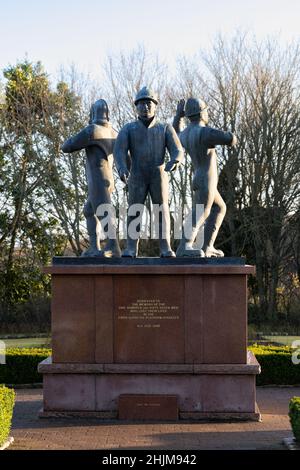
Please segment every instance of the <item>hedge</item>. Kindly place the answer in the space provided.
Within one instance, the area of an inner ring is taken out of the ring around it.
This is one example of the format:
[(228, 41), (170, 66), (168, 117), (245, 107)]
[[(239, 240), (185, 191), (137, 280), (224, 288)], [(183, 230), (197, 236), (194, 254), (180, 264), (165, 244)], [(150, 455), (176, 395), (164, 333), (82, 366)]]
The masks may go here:
[(0, 364), (0, 383), (9, 384), (25, 384), (38, 383), (42, 382), (42, 375), (37, 372), (38, 364), (50, 355), (51, 355), (51, 349), (41, 348), (8, 348), (6, 351), (6, 364)]
[(0, 448), (4, 444), (9, 436), (10, 431), (13, 412), (14, 403), (15, 399), (15, 393), (13, 389), (10, 389), (0, 385)]
[[(296, 385), (300, 384), (300, 364), (297, 365), (292, 363), (292, 349), (288, 347), (264, 346), (253, 345), (249, 348), (255, 355), (262, 368), (262, 373), (257, 376), (257, 385)], [(42, 383), (42, 375), (37, 372), (37, 365), (51, 354), (51, 349), (41, 348), (8, 348), (6, 351), (6, 365), (0, 365), (0, 383), (11, 384), (19, 384)]]
[(294, 397), (290, 400), (289, 407), (289, 414), (291, 425), (295, 439), (300, 442), (300, 397)]
[(289, 347), (265, 346), (260, 346), (254, 345), (248, 348), (255, 354), (257, 360), (261, 366), (261, 374), (257, 376), (257, 385), (300, 385), (300, 364), (293, 364), (292, 357), (293, 350)]

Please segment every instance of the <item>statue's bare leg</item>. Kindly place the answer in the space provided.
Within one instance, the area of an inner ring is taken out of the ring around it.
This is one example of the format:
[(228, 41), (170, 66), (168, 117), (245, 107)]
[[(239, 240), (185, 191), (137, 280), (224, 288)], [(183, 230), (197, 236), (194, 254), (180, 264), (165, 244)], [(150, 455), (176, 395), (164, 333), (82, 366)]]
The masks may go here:
[[(102, 252), (104, 257), (121, 257), (121, 252), (117, 236), (116, 222), (114, 217), (112, 213), (108, 213), (107, 218), (109, 219), (110, 229), (109, 237), (106, 243)], [(104, 231), (105, 227), (104, 226), (104, 220), (103, 222), (104, 217), (99, 217), (100, 222), (102, 227), (102, 231)]]
[(89, 235), (89, 248), (81, 254), (83, 256), (101, 256), (102, 254), (100, 247), (100, 242), (98, 233), (97, 226), (99, 222), (95, 214), (90, 200), (88, 200), (85, 205), (83, 211), (84, 215), (86, 219), (88, 235)]
[(220, 250), (215, 249), (214, 244), (220, 228), (226, 213), (226, 205), (218, 190), (217, 189), (213, 205), (211, 209), (210, 214), (206, 221), (205, 225), (204, 234), (204, 243), (202, 248), (204, 252), (206, 257), (221, 257), (225, 254)]
[[(101, 172), (95, 176), (89, 186), (89, 193), (92, 207), (98, 221), (101, 225), (103, 234), (106, 233), (107, 228), (109, 228), (108, 239), (101, 253), (105, 257), (120, 257), (121, 253), (118, 242), (115, 218), (113, 216), (113, 207), (111, 203), (110, 192), (110, 187), (106, 185), (109, 180), (105, 173), (105, 168), (102, 168)], [(105, 210), (101, 211), (101, 207), (102, 203)], [(109, 227), (104, 226), (109, 223)]]
[(206, 182), (202, 180), (194, 188), (194, 206), (192, 212), (192, 227), (186, 220), (184, 227), (181, 241), (176, 252), (176, 256), (205, 256), (204, 252), (201, 250), (195, 250), (193, 247), (194, 242), (200, 229), (204, 224), (210, 213), (215, 197), (215, 187), (210, 187)]

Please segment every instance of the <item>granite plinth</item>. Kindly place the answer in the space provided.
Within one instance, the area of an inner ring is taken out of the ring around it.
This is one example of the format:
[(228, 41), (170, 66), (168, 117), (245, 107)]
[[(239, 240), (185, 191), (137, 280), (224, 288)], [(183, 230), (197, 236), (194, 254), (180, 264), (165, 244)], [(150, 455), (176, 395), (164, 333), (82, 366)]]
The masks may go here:
[[(44, 378), (44, 406), (41, 417), (90, 416), (106, 419), (129, 417), (133, 419), (156, 419), (156, 415), (149, 415), (150, 406), (141, 413), (130, 412), (131, 399), (135, 408), (141, 396), (147, 397), (146, 403), (163, 403), (170, 396), (175, 397), (180, 419), (220, 419), (259, 420), (260, 416), (256, 406), (255, 391), (255, 376), (261, 371), (252, 353), (247, 354), (247, 275), (255, 273), (255, 267), (246, 265), (242, 258), (200, 259), (153, 259), (58, 258), (53, 260), (53, 265), (43, 270), (52, 276), (52, 340), (53, 358), (42, 362), (38, 367)], [(164, 419), (175, 419), (175, 407), (172, 412)], [(124, 407), (119, 407), (121, 396), (126, 397)]]
[(42, 416), (72, 416), (77, 413), (83, 416), (92, 415), (115, 418), (119, 417), (119, 400), (121, 395), (130, 396), (141, 395), (165, 397), (171, 395), (177, 398), (179, 415), (180, 419), (224, 419), (259, 420), (260, 416), (256, 404), (256, 395), (255, 378), (260, 368), (253, 354), (249, 351), (247, 364), (239, 365), (213, 365), (195, 364), (191, 365), (173, 364), (173, 367), (158, 364), (132, 365), (126, 369), (123, 364), (108, 365), (82, 364), (53, 364), (50, 358), (42, 362), (39, 366), (39, 370), (44, 376), (44, 406)]
[(195, 264), (191, 261), (186, 265), (167, 264), (163, 265), (111, 265), (107, 264), (95, 265), (55, 265), (44, 270), (52, 275), (52, 329), (53, 361), (59, 363), (177, 363), (188, 364), (192, 363), (221, 364), (246, 363), (247, 325), (247, 275), (256, 272), (253, 266), (241, 265)]

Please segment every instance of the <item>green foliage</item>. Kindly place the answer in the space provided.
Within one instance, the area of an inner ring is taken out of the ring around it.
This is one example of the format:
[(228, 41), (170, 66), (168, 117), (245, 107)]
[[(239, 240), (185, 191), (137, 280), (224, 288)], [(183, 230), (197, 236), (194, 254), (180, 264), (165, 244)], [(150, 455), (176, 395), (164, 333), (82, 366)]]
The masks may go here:
[(48, 264), (53, 256), (62, 254), (68, 244), (77, 255), (81, 253), (82, 229), (86, 225), (81, 223), (84, 217), (82, 211), (86, 196), (85, 168), (83, 155), (62, 156), (60, 150), (62, 141), (83, 127), (83, 108), (80, 98), (67, 83), (61, 81), (54, 90), (50, 86), (49, 79), (40, 62), (35, 63), (26, 60), (5, 68), (4, 75), (6, 80), (4, 90), (4, 99), (0, 106), (0, 264), (0, 327), (14, 315), (16, 325), (20, 325), (22, 313), (21, 308), (30, 312), (30, 305), (49, 299), (50, 287), (49, 277), (42, 274), (42, 266)]
[(3, 386), (0, 386), (0, 446), (2, 446), (5, 442), (9, 436), (11, 425), (12, 418), (13, 414), (13, 410), (15, 398), (15, 394), (14, 390), (7, 388)]
[(0, 334), (5, 335), (13, 335), (20, 334), (30, 336), (37, 336), (41, 333), (49, 334), (51, 321), (51, 311), (50, 298), (45, 297), (46, 293), (41, 297), (32, 297), (28, 302), (20, 303), (10, 306), (6, 304), (0, 304)]
[(294, 397), (290, 400), (289, 407), (289, 413), (290, 421), (294, 436), (296, 440), (300, 442), (300, 397)]
[(261, 374), (257, 376), (257, 385), (291, 385), (300, 384), (300, 364), (293, 364), (292, 359), (292, 354), (293, 350), (289, 347), (261, 346), (254, 345), (249, 348), (255, 355), (257, 360), (261, 366)]
[(50, 89), (48, 79), (40, 62), (33, 64), (26, 60), (14, 66), (10, 66), (4, 70), (4, 76), (7, 80), (5, 91), (7, 117), (9, 117), (8, 127), (10, 131), (16, 133), (20, 137), (26, 137), (26, 132), (34, 132), (37, 120), (43, 118), (44, 109), (49, 96)]
[[(7, 272), (0, 272), (0, 286), (3, 287), (1, 293), (5, 293), (5, 297), (1, 300), (9, 305), (23, 304), (31, 300), (40, 296), (47, 296), (50, 292), (50, 282), (47, 276), (43, 276), (39, 267), (40, 266), (29, 265), (27, 259), (17, 259), (12, 268)], [(8, 289), (4, 288), (9, 285)]]
[(45, 359), (51, 354), (51, 350), (44, 348), (8, 348), (6, 351), (6, 364), (0, 365), (0, 382), (7, 384), (26, 384), (42, 382), (42, 377), (37, 370), (38, 364)]

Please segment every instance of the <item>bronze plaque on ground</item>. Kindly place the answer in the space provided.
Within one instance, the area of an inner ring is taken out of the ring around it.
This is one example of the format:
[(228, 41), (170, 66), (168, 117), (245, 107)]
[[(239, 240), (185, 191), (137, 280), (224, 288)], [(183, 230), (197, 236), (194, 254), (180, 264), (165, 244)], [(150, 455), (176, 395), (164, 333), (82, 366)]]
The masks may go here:
[(115, 362), (126, 363), (184, 363), (184, 288), (182, 276), (158, 276), (146, 275), (142, 276), (130, 275), (115, 280), (114, 289), (114, 354)]
[(178, 403), (177, 396), (173, 395), (144, 395), (120, 395), (119, 400), (119, 419), (130, 420), (178, 420)]

